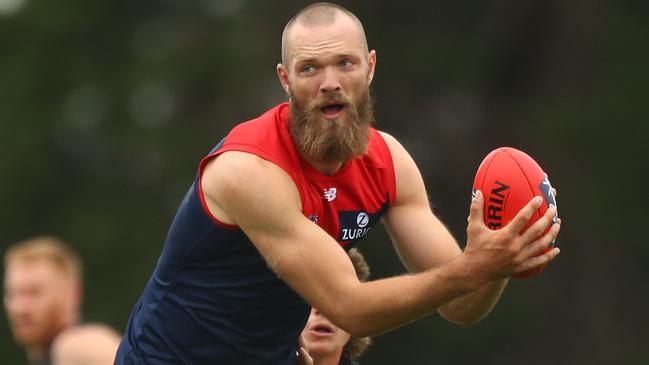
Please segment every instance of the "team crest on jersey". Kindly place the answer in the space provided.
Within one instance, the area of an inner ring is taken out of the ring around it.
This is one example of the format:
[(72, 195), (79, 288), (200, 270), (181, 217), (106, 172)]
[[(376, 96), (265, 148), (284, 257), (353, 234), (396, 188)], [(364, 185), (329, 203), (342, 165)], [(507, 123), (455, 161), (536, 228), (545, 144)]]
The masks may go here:
[(333, 187), (332, 188), (324, 189), (323, 193), (323, 197), (326, 201), (331, 202), (335, 200), (336, 199), (337, 189), (338, 188)]

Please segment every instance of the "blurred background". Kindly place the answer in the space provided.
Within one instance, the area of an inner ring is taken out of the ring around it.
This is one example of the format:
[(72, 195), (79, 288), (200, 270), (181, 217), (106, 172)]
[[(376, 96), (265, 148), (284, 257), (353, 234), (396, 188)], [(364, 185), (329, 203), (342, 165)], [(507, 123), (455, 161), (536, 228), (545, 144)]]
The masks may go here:
[[(648, 364), (648, 247), (644, 228), (648, 217), (642, 177), (649, 166), (649, 70), (649, 1), (529, 0), (505, 1), (365, 1), (341, 1), (363, 21), (370, 47), (378, 51), (378, 67), (373, 86), (378, 127), (396, 136), (412, 154), (423, 173), (434, 208), (460, 242), (464, 242), (472, 178), (483, 156), (496, 147), (508, 144), (528, 152), (544, 167), (558, 191), (559, 212), (564, 222), (559, 242), (563, 254), (536, 278), (512, 281), (494, 312), (475, 327), (465, 328), (447, 323), (436, 314), (379, 337), (362, 359), (362, 364)], [(200, 158), (238, 122), (254, 117), (286, 99), (274, 73), (280, 58), (280, 36), (286, 21), (307, 1), (199, 0), (81, 1), (0, 0), (0, 251), (12, 243), (40, 234), (56, 234), (79, 250), (85, 262), (85, 320), (105, 322), (121, 331), (155, 264), (175, 209), (192, 181)], [(367, 257), (375, 279), (404, 272), (385, 233), (379, 228), (358, 246)], [(0, 317), (0, 356), (2, 364), (24, 364), (24, 351), (14, 344), (4, 315)]]

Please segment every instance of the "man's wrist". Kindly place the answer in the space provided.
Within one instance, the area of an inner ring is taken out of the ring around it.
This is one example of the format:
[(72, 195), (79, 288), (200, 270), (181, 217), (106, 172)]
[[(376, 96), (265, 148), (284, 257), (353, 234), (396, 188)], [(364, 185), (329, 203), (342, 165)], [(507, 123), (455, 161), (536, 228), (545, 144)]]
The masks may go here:
[(464, 252), (446, 265), (448, 269), (446, 273), (448, 280), (454, 283), (464, 290), (469, 291), (477, 290), (491, 279), (482, 274), (480, 270), (476, 267), (476, 263)]

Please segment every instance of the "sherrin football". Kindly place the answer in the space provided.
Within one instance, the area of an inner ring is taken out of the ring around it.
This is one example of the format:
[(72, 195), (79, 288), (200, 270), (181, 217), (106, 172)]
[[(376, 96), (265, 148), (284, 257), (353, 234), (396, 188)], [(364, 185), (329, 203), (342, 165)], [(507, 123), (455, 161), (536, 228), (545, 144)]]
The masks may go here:
[[(542, 217), (546, 210), (551, 207), (558, 207), (553, 190), (547, 175), (535, 160), (522, 151), (509, 147), (500, 147), (489, 153), (483, 160), (478, 169), (474, 180), (473, 191), (480, 190), (484, 197), (484, 222), (491, 229), (497, 230), (507, 225), (526, 204), (535, 196), (543, 197), (543, 203), (530, 220), (528, 226)], [(524, 272), (516, 277), (530, 277), (541, 271), (543, 266)], [(555, 223), (558, 218), (558, 213), (554, 218)], [(548, 247), (544, 253), (552, 248)]]

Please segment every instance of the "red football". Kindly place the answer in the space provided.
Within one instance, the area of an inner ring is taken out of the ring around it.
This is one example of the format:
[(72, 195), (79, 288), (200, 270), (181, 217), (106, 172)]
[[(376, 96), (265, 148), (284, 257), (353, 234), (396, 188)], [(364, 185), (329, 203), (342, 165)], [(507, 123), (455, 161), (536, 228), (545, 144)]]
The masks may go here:
[[(535, 196), (543, 196), (544, 202), (531, 219), (529, 225), (539, 219), (549, 207), (556, 207), (557, 205), (553, 190), (547, 175), (535, 160), (522, 151), (509, 147), (502, 147), (494, 150), (485, 157), (477, 171), (473, 186), (473, 191), (480, 190), (484, 197), (484, 222), (491, 229), (499, 229), (507, 225), (526, 204)], [(528, 277), (536, 274), (544, 268), (540, 267), (517, 275), (517, 277)], [(548, 247), (544, 252), (548, 251), (552, 247)], [(556, 215), (554, 221), (559, 219)]]

